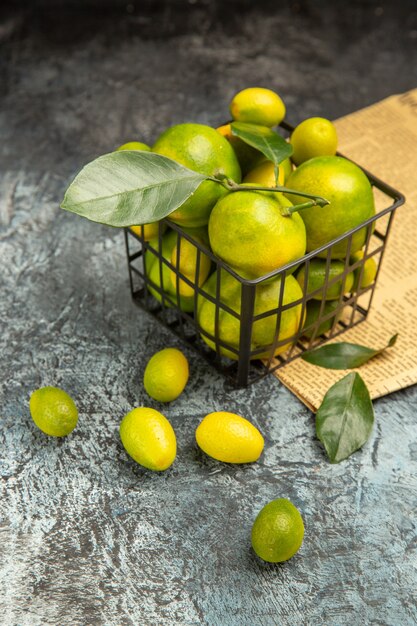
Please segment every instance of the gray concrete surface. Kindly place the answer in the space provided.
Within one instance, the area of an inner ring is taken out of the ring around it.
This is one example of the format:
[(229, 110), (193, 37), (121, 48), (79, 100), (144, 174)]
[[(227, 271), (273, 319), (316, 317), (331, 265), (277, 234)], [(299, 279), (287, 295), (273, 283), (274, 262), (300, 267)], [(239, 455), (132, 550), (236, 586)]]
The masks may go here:
[[(167, 125), (186, 120), (215, 124), (227, 117), (227, 102), (237, 89), (257, 83), (277, 89), (285, 99), (293, 122), (315, 113), (334, 118), (417, 84), (417, 14), (412, 3), (332, 3), (282, 3), (172, 3), (101, 3), (88, 2), (82, 12), (73, 2), (2, 3), (0, 27), (0, 225), (0, 348), (0, 623), (8, 625), (98, 625), (317, 626), (368, 625), (411, 626), (416, 624), (416, 521), (417, 489), (416, 388), (411, 388), (375, 402), (376, 430), (363, 450), (339, 465), (330, 466), (314, 434), (314, 416), (271, 376), (247, 390), (232, 391), (198, 356), (185, 348), (191, 367), (191, 380), (184, 395), (163, 410), (177, 431), (179, 450), (174, 467), (160, 476), (143, 470), (127, 457), (117, 437), (120, 420), (127, 411), (143, 404), (162, 409), (147, 397), (141, 383), (145, 362), (156, 350), (179, 343), (131, 303), (122, 234), (58, 210), (64, 190), (76, 170), (93, 157), (131, 139), (150, 141)], [(194, 444), (194, 429), (205, 413), (224, 408), (249, 417), (266, 436), (266, 449), (259, 463), (243, 467), (222, 465), (202, 455)], [(301, 551), (290, 562), (275, 567), (260, 562), (251, 551), (249, 538), (252, 521), (265, 502), (280, 496), (290, 498), (305, 516), (306, 536)], [(45, 437), (32, 423), (27, 405), (31, 390), (46, 384), (61, 386), (75, 398), (80, 410), (79, 428), (64, 441)]]

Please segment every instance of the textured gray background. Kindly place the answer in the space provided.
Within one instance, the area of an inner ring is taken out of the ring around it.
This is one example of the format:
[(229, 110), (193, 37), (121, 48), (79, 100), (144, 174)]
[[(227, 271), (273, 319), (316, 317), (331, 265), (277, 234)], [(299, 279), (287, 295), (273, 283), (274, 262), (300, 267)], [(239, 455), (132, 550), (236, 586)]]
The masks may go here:
[[(163, 410), (177, 431), (179, 450), (174, 467), (160, 476), (144, 471), (127, 457), (119, 442), (118, 427), (123, 414), (138, 405), (161, 406), (147, 398), (141, 383), (145, 362), (157, 350), (178, 342), (131, 304), (122, 234), (59, 211), (58, 204), (73, 173), (91, 158), (133, 138), (151, 142), (161, 128), (185, 120), (215, 124), (227, 117), (226, 104), (237, 89), (257, 83), (275, 88), (285, 97), (293, 122), (315, 113), (334, 118), (417, 84), (417, 15), (414, 3), (340, 3), (337, 10), (327, 10), (325, 2), (266, 3), (252, 9), (249, 2), (142, 3), (86, 2), (83, 12), (72, 2), (2, 3), (0, 27), (0, 195), (1, 335), (0, 394), (0, 623), (9, 625), (118, 624), (238, 626), (321, 625), (376, 625), (405, 626), (416, 625), (416, 520), (417, 491), (416, 388), (412, 388), (375, 402), (376, 427), (369, 443), (350, 459), (336, 466), (329, 465), (314, 435), (314, 416), (272, 377), (247, 390), (233, 391), (197, 356), (185, 348), (191, 367), (191, 380), (183, 396)], [(250, 418), (266, 436), (266, 448), (260, 463), (245, 467), (222, 465), (203, 456), (194, 445), (194, 428), (208, 411), (233, 410)], [(252, 521), (263, 504), (280, 495), (289, 498), (301, 509), (306, 525), (305, 541), (297, 557), (280, 567), (263, 564), (251, 552), (249, 538)], [(79, 428), (65, 440), (48, 439), (32, 424), (27, 405), (31, 391), (46, 383), (63, 387), (75, 398), (80, 410)]]

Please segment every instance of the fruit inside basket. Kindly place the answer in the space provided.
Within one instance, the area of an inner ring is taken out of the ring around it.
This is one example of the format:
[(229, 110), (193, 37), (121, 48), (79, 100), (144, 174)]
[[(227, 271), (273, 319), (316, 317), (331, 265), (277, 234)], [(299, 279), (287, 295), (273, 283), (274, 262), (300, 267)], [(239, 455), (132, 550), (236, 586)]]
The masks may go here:
[[(89, 219), (124, 228), (133, 300), (193, 346), (237, 385), (244, 386), (364, 320), (369, 310), (394, 210), (403, 202), (400, 194), (337, 152), (337, 134), (332, 122), (323, 118), (309, 118), (294, 129), (284, 121), (285, 107), (280, 97), (269, 89), (251, 88), (238, 93), (231, 102), (232, 121), (216, 128), (194, 123), (177, 124), (162, 133), (151, 147), (139, 142), (131, 142), (87, 165), (68, 189), (62, 206)], [(375, 212), (374, 191), (385, 196), (385, 208)]]

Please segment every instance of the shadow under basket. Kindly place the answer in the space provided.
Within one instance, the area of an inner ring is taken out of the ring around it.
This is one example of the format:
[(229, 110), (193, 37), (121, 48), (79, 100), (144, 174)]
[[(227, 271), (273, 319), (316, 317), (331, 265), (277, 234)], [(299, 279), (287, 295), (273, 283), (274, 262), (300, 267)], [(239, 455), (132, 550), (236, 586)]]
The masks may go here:
[[(143, 226), (138, 234), (126, 228), (125, 235), (131, 291), (134, 302), (192, 347), (237, 387), (244, 387), (275, 371), (308, 350), (319, 346), (365, 320), (369, 312), (395, 210), (405, 202), (402, 194), (364, 170), (371, 184), (380, 208), (375, 215), (356, 228), (296, 261), (256, 280), (246, 280), (213, 254), (206, 245), (197, 240), (179, 226), (164, 219), (157, 224), (158, 232), (150, 242)], [(331, 258), (333, 246), (345, 241), (347, 257), (338, 264), (338, 274), (332, 272)], [(364, 228), (363, 257), (354, 260), (350, 252), (353, 234)], [(195, 263), (194, 275), (185, 274), (180, 266), (181, 250), (185, 247)], [(311, 265), (316, 264), (319, 257), (325, 281), (318, 287), (309, 283)], [(295, 283), (294, 272), (298, 278), (300, 297), (288, 299), (285, 284)], [(167, 255), (166, 228), (170, 229), (170, 246)], [(372, 280), (367, 275), (368, 265), (372, 265)], [(260, 292), (268, 294), (268, 298), (260, 297)], [(284, 124), (286, 131), (292, 128)]]

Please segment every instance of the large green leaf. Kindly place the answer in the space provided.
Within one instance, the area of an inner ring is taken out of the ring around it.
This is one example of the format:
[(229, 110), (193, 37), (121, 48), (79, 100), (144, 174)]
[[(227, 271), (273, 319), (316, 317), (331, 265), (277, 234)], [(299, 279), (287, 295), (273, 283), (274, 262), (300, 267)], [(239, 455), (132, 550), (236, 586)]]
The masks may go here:
[(184, 203), (208, 176), (190, 170), (167, 157), (150, 152), (140, 151), (120, 151), (104, 155), (85, 166), (70, 185), (65, 195), (61, 207), (96, 222), (118, 227), (155, 222), (167, 216)]
[(316, 433), (325, 448), (331, 463), (337, 463), (347, 458), (367, 441), (371, 433), (374, 421), (374, 412), (369, 392), (363, 380), (357, 372), (351, 372), (336, 383), (328, 390), (316, 415)]
[(259, 151), (277, 166), (285, 159), (292, 155), (293, 150), (292, 145), (285, 140), (281, 135), (267, 127), (259, 125), (241, 122), (232, 122), (231, 127), (232, 133), (243, 141)]
[(340, 342), (323, 346), (314, 350), (306, 352), (301, 356), (304, 360), (314, 365), (329, 369), (341, 370), (357, 368), (364, 364), (387, 349), (395, 345), (398, 334), (392, 336), (387, 345), (380, 349), (373, 349), (361, 345), (345, 342)]

